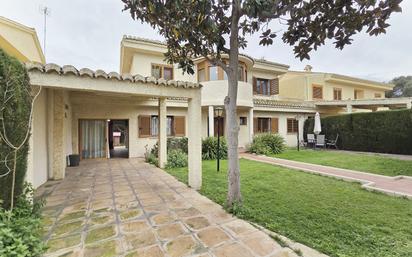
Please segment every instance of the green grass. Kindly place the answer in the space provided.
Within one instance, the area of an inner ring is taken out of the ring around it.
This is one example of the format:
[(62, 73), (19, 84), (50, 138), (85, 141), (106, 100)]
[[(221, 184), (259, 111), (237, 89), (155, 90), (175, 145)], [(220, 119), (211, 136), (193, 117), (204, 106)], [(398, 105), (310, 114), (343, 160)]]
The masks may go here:
[(412, 176), (412, 161), (400, 160), (381, 156), (358, 153), (348, 153), (332, 151), (318, 150), (303, 150), (299, 151), (290, 149), (280, 154), (273, 155), (273, 157), (316, 164), (360, 171), (390, 176), (394, 176), (403, 175)]
[[(346, 182), (266, 164), (242, 159), (240, 163), (241, 169), (241, 187), (243, 198), (243, 206), (237, 215), (241, 218), (257, 223), (273, 231), (314, 248), (331, 256), (360, 257), (401, 257), (412, 256), (412, 201), (406, 199), (393, 197), (378, 193), (371, 192), (361, 189), (359, 184)], [(203, 161), (203, 185), (200, 192), (219, 204), (224, 205), (227, 192), (227, 176), (224, 172), (216, 173), (216, 161)], [(187, 183), (187, 168), (182, 168), (166, 170), (183, 182)], [(221, 170), (226, 171), (227, 163), (223, 160)]]

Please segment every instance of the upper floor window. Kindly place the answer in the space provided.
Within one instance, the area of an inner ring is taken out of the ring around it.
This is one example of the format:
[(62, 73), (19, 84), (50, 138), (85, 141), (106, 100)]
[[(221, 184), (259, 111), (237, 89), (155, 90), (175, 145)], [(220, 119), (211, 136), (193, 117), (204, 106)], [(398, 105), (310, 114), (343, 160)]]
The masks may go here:
[(322, 86), (315, 86), (315, 84), (312, 88), (312, 98), (315, 99), (323, 99), (323, 90)]
[(342, 89), (340, 88), (334, 88), (333, 91), (333, 99), (336, 100), (342, 100)]
[(359, 90), (355, 89), (354, 92), (354, 99), (363, 99), (364, 95), (364, 91), (363, 90)]
[(209, 80), (211, 81), (218, 80), (219, 75), (218, 72), (218, 67), (216, 66), (209, 66)]
[(173, 78), (173, 67), (159, 64), (152, 64), (151, 71), (151, 75), (156, 78), (158, 79), (161, 78), (168, 80), (172, 80)]
[(382, 96), (382, 94), (380, 93), (375, 93), (374, 96), (376, 98), (381, 98)]
[(266, 79), (257, 78), (256, 81), (256, 91), (258, 94), (265, 95), (270, 95), (270, 86), (269, 81), (270, 80)]

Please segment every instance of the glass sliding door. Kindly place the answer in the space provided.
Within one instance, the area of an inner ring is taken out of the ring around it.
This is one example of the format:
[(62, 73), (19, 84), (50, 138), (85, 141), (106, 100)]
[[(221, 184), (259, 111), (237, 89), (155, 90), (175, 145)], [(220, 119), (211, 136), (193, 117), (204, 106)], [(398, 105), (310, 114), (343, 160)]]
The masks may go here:
[(80, 152), (82, 159), (102, 158), (106, 158), (106, 120), (80, 120)]

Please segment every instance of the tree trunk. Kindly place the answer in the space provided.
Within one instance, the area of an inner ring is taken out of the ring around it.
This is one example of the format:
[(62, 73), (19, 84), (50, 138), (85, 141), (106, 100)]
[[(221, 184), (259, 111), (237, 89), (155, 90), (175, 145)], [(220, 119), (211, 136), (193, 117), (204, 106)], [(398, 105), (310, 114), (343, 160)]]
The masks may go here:
[(238, 81), (238, 56), (239, 52), (238, 39), (238, 28), (240, 4), (239, 1), (233, 1), (232, 12), (232, 19), (230, 41), (229, 66), (227, 74), (228, 76), (228, 93), (225, 99), (226, 123), (226, 130), (228, 149), (228, 186), (227, 205), (230, 209), (235, 204), (240, 204), (242, 200), (240, 188), (240, 171), (238, 153), (238, 144), (239, 126), (237, 120), (237, 103)]

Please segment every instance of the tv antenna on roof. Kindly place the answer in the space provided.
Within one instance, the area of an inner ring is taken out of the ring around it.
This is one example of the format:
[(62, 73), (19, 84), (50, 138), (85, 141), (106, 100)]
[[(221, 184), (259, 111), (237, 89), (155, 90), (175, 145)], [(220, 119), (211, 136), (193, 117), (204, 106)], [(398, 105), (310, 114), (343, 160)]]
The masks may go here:
[(44, 27), (43, 50), (45, 57), (46, 55), (46, 29), (47, 25), (46, 20), (47, 22), (47, 17), (50, 16), (51, 12), (50, 8), (46, 6), (40, 6), (39, 9), (40, 13), (44, 16)]

